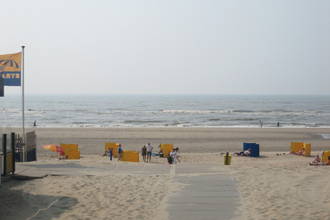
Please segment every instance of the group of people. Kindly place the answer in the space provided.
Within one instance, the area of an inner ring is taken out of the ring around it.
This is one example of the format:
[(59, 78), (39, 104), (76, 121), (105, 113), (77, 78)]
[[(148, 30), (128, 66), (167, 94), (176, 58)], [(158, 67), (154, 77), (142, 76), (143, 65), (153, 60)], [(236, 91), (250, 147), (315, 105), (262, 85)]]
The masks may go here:
[[(149, 163), (151, 162), (153, 147), (151, 144), (152, 143), (148, 143), (142, 147), (141, 152), (142, 157), (144, 162)], [(180, 161), (180, 157), (178, 154), (179, 149), (180, 148), (176, 147), (170, 153), (167, 158), (169, 164), (175, 164), (178, 162), (182, 162)], [(118, 149), (118, 160), (121, 160), (123, 153), (123, 148), (122, 144), (119, 144)], [(113, 149), (109, 147), (108, 151), (105, 152), (104, 156), (108, 155), (110, 160), (112, 160), (113, 156)], [(162, 155), (162, 151), (160, 149), (159, 154), (160, 155)]]
[[(118, 161), (121, 160), (123, 152), (123, 148), (121, 144), (119, 144), (118, 149)], [(113, 157), (113, 148), (109, 148), (107, 152), (106, 151), (104, 155), (105, 157), (107, 153), (108, 155), (110, 160), (112, 161)]]
[[(153, 152), (153, 146), (150, 144), (152, 143), (148, 143), (142, 147), (141, 152), (142, 157), (144, 162), (149, 163), (151, 162), (152, 150)], [(170, 153), (167, 158), (169, 164), (175, 164), (178, 162), (180, 162), (180, 157), (178, 154), (179, 148), (177, 147), (178, 148), (174, 148)], [(162, 158), (163, 154), (163, 153), (161, 149), (159, 150), (159, 154)]]
[(142, 147), (141, 152), (143, 159), (143, 161), (148, 163), (151, 162), (151, 159), (153, 147), (151, 144), (152, 143), (148, 143)]

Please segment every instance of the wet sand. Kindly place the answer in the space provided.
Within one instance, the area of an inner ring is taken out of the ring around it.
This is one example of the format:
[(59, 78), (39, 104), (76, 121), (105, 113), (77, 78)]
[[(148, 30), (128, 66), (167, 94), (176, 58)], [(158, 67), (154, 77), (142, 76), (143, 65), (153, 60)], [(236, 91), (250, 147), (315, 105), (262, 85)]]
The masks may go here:
[[(321, 150), (330, 145), (330, 139), (323, 139), (322, 134), (330, 134), (330, 128), (237, 128), (38, 128), (36, 130), (38, 138), (38, 147), (47, 144), (72, 143), (78, 143), (84, 154), (97, 154), (103, 151), (105, 142), (118, 142), (124, 144), (127, 149), (138, 150), (147, 142), (151, 142), (155, 147), (162, 143), (171, 143), (180, 148), (181, 152), (211, 152), (234, 151), (239, 151), (242, 147), (242, 142), (254, 142), (259, 143), (262, 151), (288, 151), (290, 142), (295, 141), (301, 141), (311, 143), (314, 150)], [(42, 149), (39, 153), (43, 153)]]

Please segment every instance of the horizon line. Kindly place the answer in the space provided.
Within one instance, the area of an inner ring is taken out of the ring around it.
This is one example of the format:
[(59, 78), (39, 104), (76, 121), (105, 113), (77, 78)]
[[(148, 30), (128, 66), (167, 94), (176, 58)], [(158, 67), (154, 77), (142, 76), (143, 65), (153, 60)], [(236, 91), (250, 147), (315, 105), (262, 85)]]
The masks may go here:
[[(330, 96), (330, 94), (299, 94), (295, 93), (287, 94), (273, 94), (269, 93), (269, 94), (247, 93), (194, 93), (48, 93), (44, 94), (36, 93), (25, 93), (25, 96), (53, 96), (70, 95), (75, 96), (79, 95), (90, 96), (115, 96), (119, 95), (136, 96), (136, 95), (149, 96), (190, 96), (194, 95), (199, 96)], [(21, 94), (8, 93), (10, 94), (5, 94), (5, 98), (7, 96), (21, 96)]]

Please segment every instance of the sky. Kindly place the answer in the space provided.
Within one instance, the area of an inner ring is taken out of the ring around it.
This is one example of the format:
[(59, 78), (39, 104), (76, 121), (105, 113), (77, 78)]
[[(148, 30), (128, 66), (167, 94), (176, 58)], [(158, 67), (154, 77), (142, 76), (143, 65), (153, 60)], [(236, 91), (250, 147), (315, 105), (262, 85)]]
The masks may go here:
[[(25, 82), (26, 94), (315, 94), (330, 95), (330, 1), (326, 0), (144, 0), (99, 0), (95, 1), (85, 0), (38, 0), (20, 1), (2, 2), (0, 12), (1, 27), (0, 36), (0, 54), (19, 52), (21, 45), (26, 45), (25, 57), (26, 65)], [(6, 87), (6, 94), (19, 94), (20, 87)]]

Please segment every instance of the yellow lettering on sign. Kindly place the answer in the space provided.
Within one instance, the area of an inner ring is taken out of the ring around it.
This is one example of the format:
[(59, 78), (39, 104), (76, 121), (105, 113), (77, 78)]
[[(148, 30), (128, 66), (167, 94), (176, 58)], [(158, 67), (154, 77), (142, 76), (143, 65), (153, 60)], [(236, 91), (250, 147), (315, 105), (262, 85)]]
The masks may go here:
[(12, 73), (5, 73), (7, 74), (2, 74), (2, 78), (7, 79), (20, 79), (20, 74)]
[(14, 73), (3, 73), (1, 74), (3, 79), (20, 79), (20, 74)]

